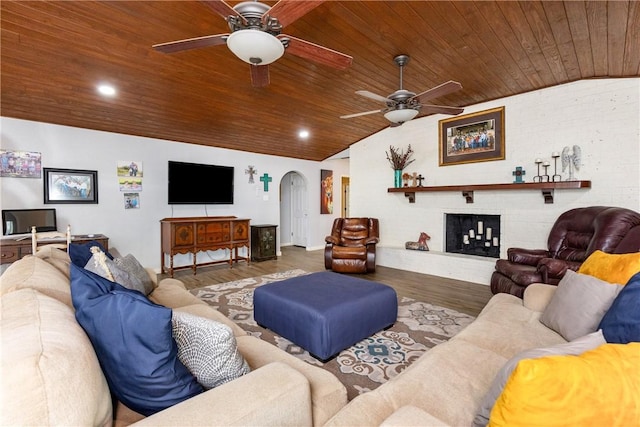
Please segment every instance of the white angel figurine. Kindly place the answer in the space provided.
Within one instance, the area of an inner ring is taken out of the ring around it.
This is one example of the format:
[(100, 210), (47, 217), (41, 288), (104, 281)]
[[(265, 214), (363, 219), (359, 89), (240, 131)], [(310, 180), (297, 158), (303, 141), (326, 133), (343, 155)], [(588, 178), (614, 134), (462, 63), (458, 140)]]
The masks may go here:
[(573, 145), (573, 147), (566, 146), (564, 147), (561, 155), (562, 163), (562, 171), (564, 172), (568, 166), (569, 170), (569, 175), (566, 181), (573, 181), (577, 180), (574, 174), (574, 169), (579, 171), (581, 166), (581, 148), (577, 145)]

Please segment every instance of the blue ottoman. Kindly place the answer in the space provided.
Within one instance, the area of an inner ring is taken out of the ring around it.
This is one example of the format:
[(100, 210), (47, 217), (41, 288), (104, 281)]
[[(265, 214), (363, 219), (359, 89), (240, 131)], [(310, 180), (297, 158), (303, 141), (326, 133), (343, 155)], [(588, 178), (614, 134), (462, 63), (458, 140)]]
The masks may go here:
[(332, 272), (319, 272), (268, 284), (257, 288), (254, 292), (254, 318), (257, 323), (300, 346), (320, 360), (326, 360), (354, 344), (395, 323), (397, 316), (397, 296), (394, 289), (386, 285)]

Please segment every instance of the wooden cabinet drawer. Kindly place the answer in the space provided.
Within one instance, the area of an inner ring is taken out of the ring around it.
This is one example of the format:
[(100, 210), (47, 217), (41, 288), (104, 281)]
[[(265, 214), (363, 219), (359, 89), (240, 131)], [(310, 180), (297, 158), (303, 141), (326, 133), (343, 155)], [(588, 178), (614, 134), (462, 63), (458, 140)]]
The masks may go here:
[(195, 244), (193, 230), (193, 224), (175, 224), (174, 229), (174, 246), (186, 246)]
[(19, 258), (19, 248), (15, 246), (3, 246), (0, 250), (0, 263), (2, 264), (16, 262)]
[(248, 221), (244, 222), (238, 222), (234, 223), (233, 232), (233, 239), (234, 241), (243, 240), (247, 240), (249, 237), (249, 228)]

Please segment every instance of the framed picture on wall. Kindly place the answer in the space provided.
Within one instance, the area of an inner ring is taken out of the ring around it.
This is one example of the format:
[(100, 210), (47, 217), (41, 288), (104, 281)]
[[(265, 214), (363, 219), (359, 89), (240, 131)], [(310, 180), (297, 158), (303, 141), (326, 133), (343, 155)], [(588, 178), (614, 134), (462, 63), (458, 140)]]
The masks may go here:
[(495, 108), (462, 116), (457, 116), (439, 121), (439, 165), (442, 166), (498, 160), (505, 160), (504, 107)]
[(94, 204), (98, 203), (97, 171), (84, 170), (43, 168), (44, 176), (44, 204), (73, 204), (77, 203)]
[(333, 214), (333, 170), (321, 170), (321, 209), (320, 214)]

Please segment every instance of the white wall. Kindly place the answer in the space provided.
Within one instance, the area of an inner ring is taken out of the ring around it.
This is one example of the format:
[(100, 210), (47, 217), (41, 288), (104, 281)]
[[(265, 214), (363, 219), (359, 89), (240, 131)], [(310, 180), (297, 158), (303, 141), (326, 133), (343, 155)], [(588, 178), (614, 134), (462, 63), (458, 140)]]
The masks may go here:
[[(0, 178), (1, 208), (9, 209), (56, 207), (59, 229), (70, 223), (74, 234), (102, 233), (110, 237), (110, 244), (123, 254), (133, 253), (145, 266), (160, 268), (160, 219), (167, 217), (234, 215), (241, 218), (250, 218), (253, 224), (268, 223), (280, 225), (280, 182), (289, 171), (296, 171), (306, 179), (309, 213), (308, 249), (322, 247), (325, 235), (329, 233), (334, 216), (339, 216), (340, 199), (334, 200), (336, 207), (334, 215), (320, 215), (320, 169), (333, 169), (335, 176), (349, 175), (347, 160), (330, 160), (318, 162), (271, 156), (77, 128), (2, 117), (0, 147), (7, 150), (34, 151), (42, 153), (42, 167), (93, 170), (98, 171), (99, 203), (94, 205), (63, 204), (43, 205), (43, 179)], [(167, 205), (167, 160), (235, 166), (235, 199), (233, 205)], [(143, 166), (143, 190), (140, 194), (140, 209), (125, 209), (116, 174), (116, 161), (131, 160), (141, 161)], [(263, 184), (255, 176), (255, 184), (249, 184), (245, 169), (252, 164), (258, 171), (258, 177), (266, 172), (273, 178), (267, 193), (263, 192)], [(176, 258), (176, 264), (190, 263), (188, 255)], [(207, 254), (215, 260), (224, 254), (219, 251)], [(291, 144), (293, 150), (297, 140), (282, 141)], [(339, 194), (339, 180), (334, 189)]]
[[(380, 221), (381, 243), (378, 252), (378, 264), (487, 284), (496, 260), (446, 255), (437, 252), (444, 251), (444, 213), (476, 213), (501, 215), (502, 240), (501, 244), (502, 258), (509, 247), (544, 248), (551, 225), (561, 213), (571, 208), (594, 205), (620, 206), (640, 211), (640, 79), (602, 79), (577, 82), (467, 107), (463, 115), (505, 105), (506, 160), (438, 167), (438, 120), (448, 117), (441, 115), (419, 118), (395, 128), (388, 128), (350, 147), (351, 199), (351, 216), (377, 216)], [(551, 161), (553, 171), (552, 151), (562, 151), (564, 146), (577, 144), (582, 147), (583, 165), (577, 178), (592, 181), (592, 188), (588, 190), (556, 190), (554, 204), (545, 204), (540, 191), (475, 191), (475, 203), (467, 204), (460, 192), (416, 193), (416, 203), (410, 205), (402, 193), (387, 193), (387, 188), (393, 186), (393, 173), (385, 155), (390, 146), (405, 148), (412, 144), (416, 161), (406, 169), (426, 176), (425, 186), (504, 183), (513, 182), (512, 172), (517, 165), (526, 169), (525, 181), (530, 183), (537, 170), (533, 159), (540, 158)], [(418, 253), (401, 249), (406, 241), (415, 241), (422, 230), (432, 237), (429, 243), (432, 253)]]

